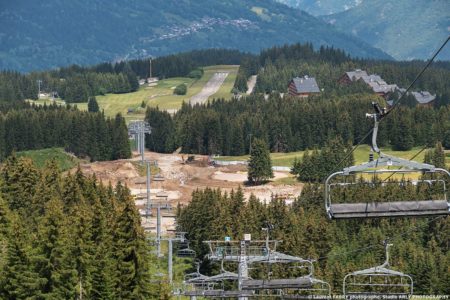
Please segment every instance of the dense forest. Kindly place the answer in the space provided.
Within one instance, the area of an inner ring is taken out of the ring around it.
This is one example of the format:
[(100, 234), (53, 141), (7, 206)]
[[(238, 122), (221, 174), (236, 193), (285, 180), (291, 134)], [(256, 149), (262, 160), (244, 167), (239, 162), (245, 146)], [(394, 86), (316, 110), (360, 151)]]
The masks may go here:
[(125, 158), (129, 158), (131, 154), (128, 137), (128, 131), (123, 118), (119, 113), (114, 119), (106, 118), (101, 112), (93, 113), (80, 111), (75, 108), (54, 105), (41, 107), (26, 105), (20, 109), (15, 108), (0, 113), (0, 160), (4, 159), (14, 151), (30, 150), (55, 147), (63, 147), (68, 151), (80, 157), (89, 158), (93, 161), (100, 160), (111, 160)]
[[(242, 155), (248, 153), (251, 137), (264, 139), (272, 152), (284, 152), (320, 148), (332, 137), (338, 136), (346, 143), (354, 144), (359, 142), (373, 126), (373, 121), (365, 118), (365, 114), (373, 110), (371, 101), (384, 101), (377, 96), (363, 93), (344, 96), (327, 97), (323, 96), (301, 99), (290, 97), (282, 98), (275, 92), (267, 100), (261, 95), (253, 95), (239, 99), (235, 98), (229, 101), (218, 100), (206, 105), (192, 107), (186, 104), (172, 117), (166, 112), (153, 108), (148, 108), (146, 118), (153, 128), (152, 138), (147, 139), (147, 147), (152, 150), (163, 152), (170, 152), (181, 146), (183, 151), (188, 153), (232, 155)], [(381, 146), (391, 146), (396, 150), (409, 150), (412, 146), (427, 145), (434, 145), (435, 141), (441, 141), (446, 148), (450, 148), (450, 106), (443, 106), (438, 109), (420, 106), (412, 107), (403, 106), (396, 110), (381, 123), (378, 141)]]
[(93, 177), (84, 177), (80, 171), (61, 177), (55, 161), (50, 161), (43, 170), (37, 169), (29, 159), (12, 156), (5, 161), (0, 171), (0, 284), (0, 299), (146, 299), (153, 298), (149, 280), (150, 259), (143, 230), (140, 224), (140, 217), (129, 190), (119, 183), (116, 187), (102, 185)]
[[(450, 250), (450, 218), (441, 217), (431, 218), (344, 220), (329, 222), (323, 209), (323, 190), (320, 185), (306, 184), (300, 197), (290, 205), (275, 198), (267, 204), (262, 202), (253, 196), (245, 200), (241, 189), (230, 193), (209, 189), (194, 191), (191, 203), (179, 212), (178, 223), (180, 230), (186, 231), (192, 248), (196, 251), (198, 259), (202, 259), (208, 250), (203, 240), (223, 240), (226, 235), (234, 239), (241, 239), (244, 233), (251, 233), (253, 240), (264, 239), (266, 234), (260, 229), (266, 227), (268, 223), (274, 226), (270, 238), (282, 240), (276, 251), (305, 258), (316, 259), (315, 276), (330, 283), (334, 293), (341, 294), (343, 278), (347, 273), (379, 265), (384, 261), (383, 241), (387, 239), (394, 244), (391, 250), (391, 267), (412, 276), (415, 294), (425, 294), (446, 295), (450, 294)], [(293, 277), (297, 269), (273, 265), (270, 271), (272, 279)], [(413, 188), (405, 189), (397, 185), (397, 189), (391, 189), (389, 197), (401, 195), (402, 199), (415, 196), (417, 191)], [(269, 278), (266, 270), (250, 265), (250, 274), (251, 278)], [(218, 274), (217, 266), (203, 261), (202, 274)], [(359, 202), (365, 200), (364, 195), (370, 196), (367, 190), (362, 189), (356, 194)], [(225, 265), (226, 270), (235, 271), (236, 265)]]

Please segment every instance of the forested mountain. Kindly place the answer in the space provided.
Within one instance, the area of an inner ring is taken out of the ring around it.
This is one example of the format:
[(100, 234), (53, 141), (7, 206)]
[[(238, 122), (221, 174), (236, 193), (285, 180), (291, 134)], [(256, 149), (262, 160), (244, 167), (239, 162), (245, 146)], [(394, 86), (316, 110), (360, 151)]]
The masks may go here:
[(188, 0), (146, 1), (142, 0), (126, 1), (113, 0), (77, 1), (50, 0), (43, 3), (29, 0), (3, 2), (0, 6), (0, 69), (11, 69), (25, 71), (50, 68), (73, 64), (90, 64), (107, 61), (153, 55), (158, 56), (192, 49), (209, 48), (231, 48), (255, 52), (272, 45), (296, 42), (312, 42), (314, 46), (327, 45), (344, 49), (353, 56), (379, 58), (391, 58), (383, 52), (370, 46), (358, 39), (339, 32), (329, 25), (304, 12), (292, 9), (271, 0)]
[(338, 13), (347, 10), (360, 4), (363, 0), (319, 0), (321, 1), (313, 0), (276, 0), (276, 1), (301, 10), (305, 11), (314, 16), (328, 15)]
[[(435, 0), (431, 1), (423, 0), (412, 1), (408, 0), (365, 0), (359, 5), (343, 12), (323, 17), (326, 21), (345, 33), (351, 34), (384, 51), (399, 60), (428, 59), (450, 34), (449, 28), (450, 20), (450, 2), (446, 0)], [(445, 50), (439, 55), (438, 60), (450, 60), (450, 48), (448, 44)]]
[(94, 178), (87, 178), (78, 170), (75, 174), (61, 175), (54, 161), (50, 161), (44, 170), (37, 169), (29, 159), (12, 156), (0, 168), (0, 274), (0, 299), (155, 299), (149, 280), (150, 257), (139, 214), (128, 189), (122, 185), (106, 187)]

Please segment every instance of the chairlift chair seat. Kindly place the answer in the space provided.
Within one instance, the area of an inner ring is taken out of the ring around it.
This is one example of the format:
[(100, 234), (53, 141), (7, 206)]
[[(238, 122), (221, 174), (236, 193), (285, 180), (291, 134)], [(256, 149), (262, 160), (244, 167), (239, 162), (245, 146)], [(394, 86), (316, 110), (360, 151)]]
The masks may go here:
[(165, 181), (164, 175), (163, 177), (161, 174), (158, 174), (153, 177), (153, 181)]
[(189, 248), (185, 248), (183, 249), (179, 249), (177, 252), (177, 256), (180, 257), (194, 257), (196, 256), (196, 252), (193, 250)]
[(300, 278), (288, 279), (253, 279), (243, 280), (242, 285), (242, 290), (255, 290), (266, 289), (264, 290), (273, 289), (285, 289), (287, 288), (291, 289), (308, 288), (312, 288), (313, 282), (310, 277), (298, 277)]
[(342, 203), (330, 204), (329, 209), (329, 214), (335, 219), (358, 218), (394, 217), (415, 216), (423, 216), (444, 215), (449, 214), (450, 206), (446, 200), (422, 200), (420, 201), (405, 201), (383, 202), (357, 203)]

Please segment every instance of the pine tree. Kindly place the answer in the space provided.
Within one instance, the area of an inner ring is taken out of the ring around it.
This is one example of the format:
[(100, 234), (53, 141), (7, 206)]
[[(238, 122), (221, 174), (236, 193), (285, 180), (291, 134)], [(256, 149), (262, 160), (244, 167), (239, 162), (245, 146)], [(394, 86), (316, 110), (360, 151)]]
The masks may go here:
[(43, 287), (46, 283), (46, 279), (39, 276), (39, 275), (34, 269), (34, 258), (31, 254), (32, 250), (31, 247), (29, 234), (25, 232), (25, 229), (17, 214), (11, 217), (11, 225), (7, 240), (8, 247), (7, 252), (7, 260), (3, 274), (5, 279), (0, 289), (0, 294), (3, 299), (11, 300), (20, 299), (38, 299), (41, 297)]
[(273, 175), (272, 166), (270, 155), (267, 145), (263, 140), (259, 139), (254, 139), (252, 142), (252, 152), (249, 160), (248, 169), (248, 178), (249, 182), (256, 183), (260, 183), (274, 177)]
[(18, 158), (13, 154), (5, 163), (1, 171), (0, 176), (3, 182), (0, 189), (11, 210), (23, 210), (27, 208), (31, 205), (33, 195), (34, 195), (37, 182), (38, 182), (39, 174), (37, 170), (30, 159), (26, 158)]
[(39, 256), (38, 271), (41, 277), (45, 278), (46, 283), (43, 289), (43, 294), (44, 298), (53, 299), (74, 299), (75, 293), (77, 282), (77, 272), (75, 268), (75, 264), (69, 247), (72, 243), (71, 238), (69, 235), (68, 229), (71, 224), (67, 222), (67, 218), (63, 212), (63, 204), (58, 198), (53, 198), (45, 204), (45, 214), (38, 224), (38, 238), (35, 249)]
[(128, 138), (128, 130), (126, 126), (125, 121), (122, 117), (120, 113), (116, 115), (114, 120), (113, 129), (112, 147), (113, 149), (113, 159), (122, 159), (131, 157), (131, 150)]
[(144, 233), (140, 223), (140, 217), (133, 200), (127, 188), (119, 184), (116, 189), (117, 197), (121, 207), (118, 213), (113, 242), (114, 251), (113, 257), (116, 263), (117, 280), (115, 283), (115, 290), (118, 299), (146, 299), (149, 292), (147, 279), (148, 277), (148, 267), (146, 258), (147, 254), (147, 250)]
[(432, 159), (434, 165), (439, 168), (446, 168), (445, 159), (445, 153), (442, 146), (441, 142), (437, 142), (434, 149)]
[(88, 111), (91, 112), (98, 112), (99, 110), (99, 106), (98, 104), (95, 96), (91, 96), (93, 97), (89, 97), (88, 104)]

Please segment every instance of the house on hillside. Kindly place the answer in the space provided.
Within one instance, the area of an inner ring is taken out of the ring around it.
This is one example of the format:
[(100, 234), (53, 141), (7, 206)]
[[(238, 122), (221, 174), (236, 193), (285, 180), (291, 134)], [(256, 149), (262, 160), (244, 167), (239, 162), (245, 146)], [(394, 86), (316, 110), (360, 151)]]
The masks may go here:
[(303, 77), (296, 77), (291, 80), (288, 87), (288, 91), (289, 95), (301, 97), (307, 97), (310, 95), (315, 94), (319, 94), (320, 90), (316, 81), (314, 77), (305, 76)]
[(348, 72), (341, 76), (338, 82), (342, 84), (349, 84), (356, 81), (361, 80), (371, 88), (373, 92), (385, 98), (386, 98), (388, 94), (394, 92), (399, 87), (394, 84), (387, 84), (380, 76), (376, 74), (372, 74), (368, 75), (366, 71), (358, 69)]
[[(412, 95), (416, 101), (416, 105), (423, 106), (432, 106), (436, 97), (436, 95), (432, 95), (430, 92), (426, 91), (420, 91), (418, 92), (408, 92), (407, 95)], [(406, 88), (398, 88), (397, 91), (402, 94), (406, 92)], [(389, 106), (393, 106), (394, 100), (388, 100), (387, 103)]]
[(426, 91), (421, 91), (417, 92), (411, 92), (411, 93), (415, 98), (417, 102), (418, 105), (429, 106), (433, 105), (433, 101), (436, 99), (436, 95), (432, 95), (430, 92)]
[(367, 77), (368, 75), (366, 71), (359, 69), (355, 69), (357, 70), (347, 72), (339, 78), (338, 82), (342, 84), (349, 84), (358, 80), (362, 78), (363, 77)]

